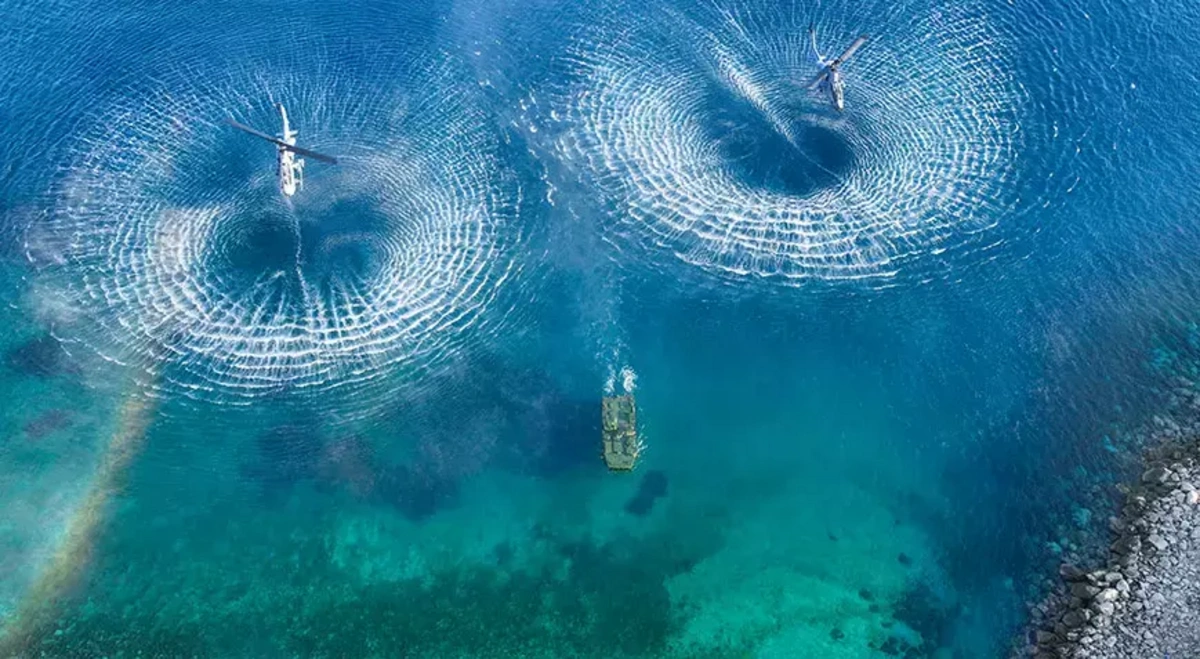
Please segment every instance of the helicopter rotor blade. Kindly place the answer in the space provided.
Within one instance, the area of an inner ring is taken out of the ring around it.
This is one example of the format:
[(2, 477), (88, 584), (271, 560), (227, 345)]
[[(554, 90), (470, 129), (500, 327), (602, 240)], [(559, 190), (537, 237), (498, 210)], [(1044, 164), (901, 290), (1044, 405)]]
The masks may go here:
[(259, 131), (239, 123), (230, 118), (226, 121), (232, 126), (249, 134), (274, 144), (279, 147), (303, 156), (310, 157), (316, 160), (330, 164), (337, 164), (337, 159), (308, 149), (289, 144), (278, 138)]
[(299, 155), (300, 155), (312, 158), (319, 161), (334, 165), (338, 164), (338, 161), (335, 157), (326, 155), (315, 151), (291, 145), (286, 145), (283, 147)]
[(868, 39), (868, 35), (861, 35), (838, 57), (834, 61), (834, 65), (840, 65), (850, 58)]
[(269, 135), (247, 126), (239, 123), (232, 119), (227, 119), (227, 122), (232, 126), (249, 134), (273, 143), (279, 146), (288, 147), (287, 143), (274, 136)]
[(829, 66), (823, 66), (820, 72), (815, 75), (805, 87), (810, 90), (817, 88), (828, 75), (829, 73)]

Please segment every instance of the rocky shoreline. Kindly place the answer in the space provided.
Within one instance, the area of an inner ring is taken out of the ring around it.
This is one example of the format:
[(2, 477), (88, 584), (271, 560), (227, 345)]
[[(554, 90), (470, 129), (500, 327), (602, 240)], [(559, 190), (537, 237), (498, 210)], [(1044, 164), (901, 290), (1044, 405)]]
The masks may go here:
[(1012, 656), (1040, 659), (1200, 658), (1200, 443), (1193, 441), (1156, 448), (1147, 453), (1145, 469), (1136, 484), (1120, 487), (1126, 498), (1120, 514), (1108, 520), (1114, 536), (1103, 568), (1086, 570), (1070, 563), (1059, 566), (1060, 583), (1053, 594), (1033, 608), (1030, 631)]

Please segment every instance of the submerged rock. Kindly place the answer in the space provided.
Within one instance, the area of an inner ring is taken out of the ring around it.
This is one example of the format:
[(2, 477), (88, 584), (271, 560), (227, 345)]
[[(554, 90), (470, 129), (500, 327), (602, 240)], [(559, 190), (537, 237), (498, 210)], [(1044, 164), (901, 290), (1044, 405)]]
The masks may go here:
[(1116, 541), (1111, 547), (1112, 551), (1117, 554), (1130, 554), (1138, 552), (1141, 547), (1141, 540), (1137, 535), (1123, 537)]
[(1086, 574), (1083, 570), (1073, 565), (1063, 563), (1059, 569), (1059, 573), (1062, 578), (1067, 581), (1081, 581), (1085, 578)]
[(1097, 595), (1102, 590), (1098, 587), (1087, 583), (1075, 583), (1071, 585), (1070, 591), (1072, 596), (1080, 598), (1082, 600), (1087, 600)]
[(1042, 645), (1052, 645), (1059, 642), (1060, 640), (1058, 636), (1052, 632), (1037, 629), (1035, 637), (1035, 642)]
[(1148, 470), (1144, 472), (1141, 479), (1143, 483), (1152, 484), (1162, 483), (1168, 480), (1171, 474), (1170, 470), (1160, 466)]
[(1064, 614), (1062, 621), (1065, 626), (1072, 629), (1081, 627), (1088, 622), (1090, 616), (1085, 610), (1071, 610)]

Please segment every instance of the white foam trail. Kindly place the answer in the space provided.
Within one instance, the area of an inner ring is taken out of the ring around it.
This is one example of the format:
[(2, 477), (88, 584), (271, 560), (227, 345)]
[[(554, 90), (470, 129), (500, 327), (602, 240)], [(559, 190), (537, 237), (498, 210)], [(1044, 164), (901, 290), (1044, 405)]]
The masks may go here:
[[(400, 367), (426, 368), (460, 349), (467, 330), (482, 324), (502, 285), (514, 273), (514, 248), (522, 237), (516, 219), (520, 185), (502, 163), (499, 143), (449, 58), (437, 57), (437, 63), (402, 70), (351, 74), (328, 64), (237, 70), (197, 77), (191, 70), (159, 81), (150, 89), (133, 89), (117, 104), (103, 109), (79, 138), (69, 170), (63, 175), (54, 212), (30, 227), (31, 260), (40, 268), (39, 288), (60, 290), (85, 317), (62, 332), (105, 353), (136, 356), (170, 354), (160, 386), (193, 395), (253, 397), (287, 388), (321, 390), (370, 382)], [(286, 204), (274, 186), (274, 150), (223, 125), (225, 115), (277, 132), (276, 100), (284, 102), (303, 145), (340, 156), (336, 168), (309, 162), (304, 189)]]
[(621, 370), (622, 386), (625, 393), (634, 393), (636, 389), (637, 375), (635, 371), (630, 367), (626, 366)]
[[(756, 276), (794, 284), (811, 279), (869, 279), (895, 276), (907, 262), (968, 248), (1017, 206), (1013, 177), (1021, 92), (1007, 63), (1006, 40), (973, 1), (938, 11), (901, 10), (870, 0), (822, 10), (775, 2), (741, 3), (677, 13), (641, 12), (631, 5), (593, 19), (566, 60), (573, 83), (556, 93), (554, 113), (564, 127), (557, 151), (613, 202), (616, 233), (710, 271), (737, 277)], [(873, 37), (846, 66), (846, 111), (842, 116), (828, 107), (828, 99), (802, 88), (814, 72), (806, 27), (813, 21), (826, 51), (836, 50), (864, 31)], [(768, 186), (745, 170), (771, 160), (774, 152), (755, 152), (742, 160), (736, 149), (759, 147), (777, 143), (805, 182)]]

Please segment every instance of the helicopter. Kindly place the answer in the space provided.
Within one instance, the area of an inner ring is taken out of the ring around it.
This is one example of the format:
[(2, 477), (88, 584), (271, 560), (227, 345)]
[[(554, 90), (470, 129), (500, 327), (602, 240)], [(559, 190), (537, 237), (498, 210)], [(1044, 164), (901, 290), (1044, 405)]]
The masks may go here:
[(868, 39), (868, 35), (860, 35), (840, 56), (830, 61), (821, 55), (817, 45), (814, 25), (809, 25), (809, 33), (813, 51), (821, 68), (814, 78), (807, 85), (807, 89), (816, 89), (822, 86), (826, 87), (834, 108), (839, 111), (844, 111), (844, 83), (841, 75), (840, 68)]
[(303, 187), (303, 172), (305, 161), (301, 158), (296, 158), (296, 155), (307, 156), (316, 160), (330, 164), (337, 164), (337, 158), (296, 146), (296, 137), (298, 132), (290, 128), (287, 113), (281, 102), (276, 105), (282, 118), (282, 133), (279, 137), (272, 136), (236, 122), (231, 118), (227, 120), (229, 124), (238, 129), (277, 145), (278, 150), (277, 169), (279, 188), (282, 194), (288, 197), (293, 196), (297, 190)]

